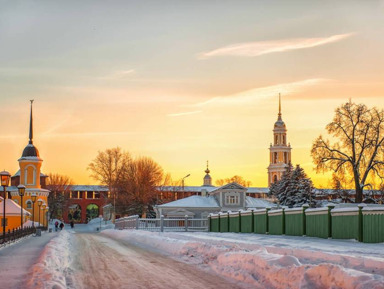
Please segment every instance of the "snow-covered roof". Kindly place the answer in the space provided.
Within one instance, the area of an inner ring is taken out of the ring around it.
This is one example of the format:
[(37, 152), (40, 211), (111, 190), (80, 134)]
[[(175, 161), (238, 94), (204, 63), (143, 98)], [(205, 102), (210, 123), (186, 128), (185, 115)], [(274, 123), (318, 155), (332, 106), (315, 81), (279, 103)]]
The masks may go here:
[(72, 191), (93, 191), (97, 192), (98, 191), (107, 192), (109, 191), (108, 186), (94, 185), (72, 185), (71, 188)]
[[(21, 214), (21, 209), (20, 205), (19, 205), (12, 200), (10, 199), (6, 199), (6, 215), (11, 215), (20, 216)], [(0, 197), (0, 214), (2, 217), (3, 213), (3, 199), (4, 198)], [(31, 215), (31, 213), (30, 213), (24, 209), (23, 210), (23, 214), (26, 215)]]
[(185, 198), (171, 202), (161, 205), (156, 206), (162, 208), (168, 208), (166, 207), (173, 208), (220, 208), (215, 198), (211, 196), (204, 197), (202, 196), (192, 196)]
[(273, 207), (277, 205), (273, 203), (263, 199), (260, 199), (247, 196), (246, 199), (246, 207), (249, 208), (260, 208)]
[(174, 191), (181, 192), (179, 191), (194, 192), (200, 192), (203, 190), (207, 190), (205, 191), (210, 192), (216, 189), (216, 187), (214, 186), (184, 186), (184, 188), (181, 186), (162, 186), (157, 188), (160, 191), (164, 191), (169, 192)]

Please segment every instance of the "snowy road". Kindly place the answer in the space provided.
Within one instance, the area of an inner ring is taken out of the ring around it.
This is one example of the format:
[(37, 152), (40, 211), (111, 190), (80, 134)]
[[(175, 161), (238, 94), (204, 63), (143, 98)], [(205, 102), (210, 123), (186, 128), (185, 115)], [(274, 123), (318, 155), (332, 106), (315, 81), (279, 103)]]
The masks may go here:
[(153, 252), (146, 251), (135, 246), (108, 238), (99, 234), (81, 233), (71, 234), (73, 239), (74, 256), (72, 268), (73, 272), (74, 287), (87, 289), (100, 288), (130, 288), (134, 289), (145, 288), (166, 288), (205, 289), (214, 288), (229, 289), (242, 288), (224, 278), (208, 273), (196, 268), (195, 266), (183, 263)]

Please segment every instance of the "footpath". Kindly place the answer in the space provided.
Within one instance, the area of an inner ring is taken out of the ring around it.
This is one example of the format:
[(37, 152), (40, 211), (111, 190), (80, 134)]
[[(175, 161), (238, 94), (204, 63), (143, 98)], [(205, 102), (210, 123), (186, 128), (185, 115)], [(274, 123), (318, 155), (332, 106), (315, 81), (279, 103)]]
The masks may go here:
[(50, 233), (44, 231), (41, 236), (30, 236), (13, 244), (10, 244), (0, 249), (0, 289), (21, 289), (25, 288), (25, 284), (28, 280), (30, 270), (34, 264), (38, 261), (39, 257), (47, 243), (59, 233), (54, 231)]

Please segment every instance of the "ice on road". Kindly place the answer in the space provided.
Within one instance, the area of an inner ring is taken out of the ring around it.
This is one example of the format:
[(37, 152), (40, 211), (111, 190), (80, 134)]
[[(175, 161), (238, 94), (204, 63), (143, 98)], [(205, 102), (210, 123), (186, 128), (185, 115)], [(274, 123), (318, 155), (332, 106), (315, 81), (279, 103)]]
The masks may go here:
[(186, 264), (156, 253), (145, 250), (129, 244), (120, 242), (99, 234), (81, 233), (76, 234), (72, 234), (73, 242), (73, 278), (74, 282), (78, 288), (90, 289), (93, 288), (131, 288), (135, 289), (144, 288), (171, 288), (200, 289), (219, 288), (223, 289), (230, 288), (243, 288), (217, 275), (208, 273), (199, 269), (192, 265)]

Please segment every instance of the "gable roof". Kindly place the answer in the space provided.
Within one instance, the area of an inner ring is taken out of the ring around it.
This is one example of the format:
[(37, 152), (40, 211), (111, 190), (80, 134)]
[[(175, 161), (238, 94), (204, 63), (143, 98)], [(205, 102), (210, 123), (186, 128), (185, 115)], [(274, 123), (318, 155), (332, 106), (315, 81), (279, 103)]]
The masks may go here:
[(255, 198), (247, 196), (246, 199), (246, 207), (249, 208), (261, 208), (272, 207), (276, 207), (276, 204), (273, 203), (263, 199)]
[[(12, 200), (10, 199), (6, 199), (5, 206), (6, 204), (6, 215), (13, 216), (20, 216), (21, 214), (21, 209), (20, 205), (19, 205)], [(0, 198), (0, 215), (3, 216), (3, 206), (2, 201), (3, 203), (3, 199), (1, 196)], [(24, 209), (23, 210), (23, 214), (26, 215), (31, 215), (31, 213), (30, 213)]]
[(220, 208), (215, 198), (210, 196), (206, 197), (198, 196), (191, 196), (186, 198), (185, 198), (157, 206), (155, 207), (164, 208), (215, 208)]
[(236, 190), (240, 190), (247, 191), (247, 188), (246, 188), (235, 182), (231, 182), (233, 183), (230, 183), (215, 189), (216, 190), (211, 191), (211, 195), (213, 192), (213, 194), (217, 192), (217, 191), (224, 190), (232, 190), (230, 189)]

